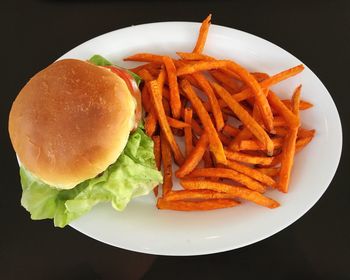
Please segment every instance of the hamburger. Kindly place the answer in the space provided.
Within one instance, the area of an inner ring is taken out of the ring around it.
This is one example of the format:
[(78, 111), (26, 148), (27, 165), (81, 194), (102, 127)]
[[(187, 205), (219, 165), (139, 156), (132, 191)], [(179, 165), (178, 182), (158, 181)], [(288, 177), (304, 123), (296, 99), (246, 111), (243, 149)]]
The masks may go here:
[(147, 194), (163, 180), (161, 174), (156, 168), (153, 150), (153, 142), (143, 131), (141, 118), (142, 112), (140, 92), (137, 83), (139, 78), (134, 74), (113, 65), (101, 56), (94, 56), (88, 61), (73, 59), (64, 59), (55, 62), (32, 77), (19, 93), (12, 106), (9, 117), (9, 134), (19, 162), (22, 188), (21, 204), (30, 212), (32, 219), (54, 219), (55, 226), (62, 227), (91, 210), (93, 206), (100, 202), (110, 202), (116, 210), (122, 211), (132, 198)]

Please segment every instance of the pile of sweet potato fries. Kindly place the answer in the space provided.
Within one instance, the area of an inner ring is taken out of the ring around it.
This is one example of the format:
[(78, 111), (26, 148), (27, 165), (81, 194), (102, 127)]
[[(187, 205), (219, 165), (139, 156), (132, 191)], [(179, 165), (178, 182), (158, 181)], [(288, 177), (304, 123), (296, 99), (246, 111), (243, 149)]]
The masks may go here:
[[(301, 127), (299, 111), (308, 109), (314, 105), (300, 99), (301, 85), (295, 89), (290, 100), (282, 100), (270, 87), (303, 71), (303, 65), (299, 65), (271, 76), (265, 73), (252, 73), (232, 60), (218, 60), (202, 53), (211, 22), (211, 14), (202, 23), (196, 45), (191, 53), (177, 52), (178, 59), (156, 54), (140, 53), (124, 58), (128, 61), (148, 62), (131, 70), (139, 75), (144, 81), (141, 88), (143, 107), (146, 113), (145, 122), (146, 133), (154, 139), (154, 150), (157, 167), (163, 169), (164, 179), (161, 194), (157, 202), (157, 208), (187, 211), (196, 210), (209, 210), (230, 207), (240, 204), (240, 200), (247, 200), (269, 208), (279, 207), (278, 202), (264, 195), (268, 188), (276, 189), (282, 192), (287, 193), (295, 154), (305, 147), (313, 138), (316, 130), (308, 130)], [(181, 190), (173, 189), (173, 175), (180, 179)], [(172, 174), (173, 159), (179, 168)], [(179, 146), (179, 140), (186, 144), (183, 152)], [(154, 193), (158, 197), (158, 187)]]

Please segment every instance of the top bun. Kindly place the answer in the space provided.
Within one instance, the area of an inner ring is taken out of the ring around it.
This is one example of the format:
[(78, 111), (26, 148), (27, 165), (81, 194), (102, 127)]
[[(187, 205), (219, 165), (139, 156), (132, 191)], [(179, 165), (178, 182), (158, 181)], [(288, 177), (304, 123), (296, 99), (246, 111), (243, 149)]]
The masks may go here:
[(70, 189), (83, 181), (94, 177), (106, 170), (109, 165), (115, 162), (123, 150), (128, 140), (129, 134), (135, 123), (134, 119), (136, 104), (124, 80), (104, 67), (100, 67), (80, 60), (70, 59), (65, 59), (56, 62), (38, 73), (26, 84), (17, 97), (12, 106), (9, 119), (9, 133), (13, 146), (22, 165), (34, 175), (44, 182), (61, 189)]

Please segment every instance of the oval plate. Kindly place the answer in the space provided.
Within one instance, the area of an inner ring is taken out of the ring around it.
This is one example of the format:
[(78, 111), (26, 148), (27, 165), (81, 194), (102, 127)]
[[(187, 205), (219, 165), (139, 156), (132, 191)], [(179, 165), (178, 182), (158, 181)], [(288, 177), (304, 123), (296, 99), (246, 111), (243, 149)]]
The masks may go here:
[[(227, 209), (203, 212), (181, 212), (157, 210), (153, 194), (133, 200), (124, 212), (119, 213), (107, 204), (100, 204), (89, 213), (70, 224), (73, 228), (97, 240), (118, 247), (139, 252), (162, 255), (199, 255), (226, 251), (248, 245), (268, 237), (287, 227), (308, 211), (317, 201), (325, 191), (333, 178), (340, 159), (342, 143), (342, 133), (340, 119), (335, 105), (329, 93), (322, 83), (310, 69), (306, 67), (304, 71), (295, 77), (281, 83), (273, 88), (280, 96), (290, 97), (293, 90), (299, 83), (303, 85), (302, 98), (313, 103), (314, 107), (301, 113), (303, 127), (316, 129), (317, 133), (312, 142), (303, 151), (296, 155), (289, 192), (286, 196), (276, 191), (269, 191), (268, 195), (281, 203), (279, 208), (271, 210), (246, 202), (238, 207)], [(185, 22), (161, 22), (128, 27), (105, 34), (84, 43), (65, 54), (61, 58), (70, 58), (87, 59), (96, 53), (101, 55), (122, 67), (135, 67), (137, 63), (128, 63), (121, 60), (126, 56), (139, 52), (148, 52), (176, 56), (175, 51), (190, 52), (195, 44), (200, 24)], [(279, 47), (265, 40), (244, 32), (222, 26), (212, 25), (210, 29), (204, 53), (217, 57), (233, 59), (250, 70), (274, 74), (303, 62)]]

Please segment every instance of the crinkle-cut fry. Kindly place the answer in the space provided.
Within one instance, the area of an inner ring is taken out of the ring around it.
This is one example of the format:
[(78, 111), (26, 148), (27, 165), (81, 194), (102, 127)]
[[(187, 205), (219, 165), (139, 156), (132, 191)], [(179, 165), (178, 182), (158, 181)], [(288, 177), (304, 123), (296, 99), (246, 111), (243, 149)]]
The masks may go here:
[(145, 123), (144, 126), (146, 134), (150, 137), (155, 133), (157, 126), (157, 120), (156, 115), (153, 108), (152, 107), (150, 111), (148, 114), (145, 119)]
[[(306, 110), (313, 107), (313, 104), (309, 102), (304, 100), (300, 100), (299, 110)], [(287, 108), (291, 110), (291, 100), (285, 99), (286, 100), (281, 100), (286, 106)]]
[(164, 56), (163, 59), (164, 64), (166, 69), (168, 81), (170, 92), (170, 101), (172, 114), (174, 118), (179, 119), (181, 114), (181, 103), (179, 90), (177, 81), (176, 70), (175, 66), (172, 59), (168, 56)]
[(171, 151), (170, 146), (166, 138), (166, 136), (162, 131), (161, 134), (161, 138), (160, 142), (161, 146), (161, 155), (163, 166), (163, 177), (162, 192), (162, 196), (165, 197), (172, 189), (173, 184), (172, 177), (172, 164)]
[(273, 144), (269, 136), (266, 132), (254, 119), (226, 90), (222, 87), (216, 83), (213, 83), (213, 86), (219, 96), (226, 102), (229, 107), (235, 114), (239, 119), (251, 132), (253, 134), (265, 145), (268, 155), (272, 155), (274, 149)]
[(157, 204), (157, 208), (160, 209), (168, 210), (185, 211), (205, 211), (226, 208), (233, 207), (239, 205), (240, 203), (232, 199), (215, 199), (199, 201), (179, 201), (181, 200), (173, 201), (169, 201), (162, 198), (158, 198)]
[(184, 158), (180, 149), (178, 145), (175, 140), (166, 117), (166, 116), (162, 102), (162, 97), (159, 90), (158, 84), (156, 80), (149, 82), (149, 90), (152, 100), (157, 117), (157, 119), (161, 128), (164, 133), (167, 140), (173, 152), (174, 158), (176, 163), (180, 165), (184, 162)]
[[(161, 168), (161, 151), (160, 136), (158, 135), (154, 135), (156, 136), (152, 136), (152, 138), (154, 145), (154, 153), (156, 166), (159, 171)], [(153, 190), (156, 197), (158, 196), (158, 186), (156, 186)]]
[(222, 132), (228, 136), (235, 137), (237, 136), (240, 131), (239, 129), (227, 123), (226, 123), (223, 128)]
[(268, 95), (268, 99), (270, 103), (271, 107), (273, 107), (275, 111), (277, 111), (279, 115), (281, 115), (283, 117), (290, 127), (299, 127), (300, 123), (299, 119), (293, 114), (291, 110), (289, 110), (287, 106), (285, 106), (283, 102), (281, 100), (275, 93), (270, 90)]
[(180, 52), (176, 52), (176, 53), (181, 59), (186, 60), (194, 61), (199, 60), (203, 60), (207, 61), (214, 60), (216, 59), (210, 56), (199, 53), (194, 53)]
[(213, 191), (228, 193), (234, 195), (239, 198), (253, 202), (259, 205), (264, 206), (270, 208), (275, 208), (279, 206), (278, 202), (261, 194), (261, 193), (254, 191), (244, 187), (236, 186), (225, 183), (207, 180), (199, 179), (181, 179), (180, 184), (186, 189), (202, 189), (215, 190)]
[(191, 128), (192, 123), (192, 119), (193, 113), (192, 109), (187, 107), (187, 108), (184, 109), (184, 119), (185, 123), (189, 124), (189, 127), (185, 127), (184, 129), (185, 145), (185, 153), (187, 157), (193, 149), (192, 134), (192, 126)]
[(123, 59), (125, 61), (131, 61), (146, 62), (150, 62), (163, 63), (163, 56), (150, 53), (138, 53), (131, 56), (129, 56)]
[(235, 152), (227, 150), (225, 150), (225, 152), (227, 159), (246, 163), (255, 164), (266, 165), (270, 165), (273, 161), (274, 157), (270, 157), (254, 156), (246, 154), (239, 152)]
[(206, 133), (203, 134), (202, 134), (198, 142), (187, 157), (186, 158), (184, 162), (180, 167), (175, 173), (176, 177), (181, 178), (185, 176), (191, 172), (199, 163), (202, 159), (205, 152), (209, 143), (208, 137)]
[(229, 90), (233, 92), (233, 93), (237, 93), (240, 89), (241, 87), (240, 82), (235, 79), (235, 78), (228, 74), (219, 70), (211, 70), (210, 73), (215, 79), (217, 81), (221, 84), (229, 88)]
[(210, 145), (210, 149), (213, 153), (218, 163), (226, 163), (226, 158), (223, 147), (217, 132), (214, 126), (208, 113), (205, 109), (202, 103), (193, 89), (189, 82), (184, 79), (181, 83), (182, 88), (186, 94), (187, 98), (188, 98), (201, 121), (205, 125), (204, 129), (205, 129), (208, 135)]
[(219, 104), (213, 89), (208, 81), (204, 76), (203, 74), (199, 73), (194, 73), (193, 76), (200, 86), (202, 90), (206, 95), (208, 98), (209, 103), (211, 107), (211, 111), (213, 114), (215, 122), (216, 127), (218, 131), (221, 131), (224, 125), (224, 121), (222, 112), (220, 108)]
[(199, 168), (194, 170), (189, 174), (186, 176), (190, 178), (193, 177), (215, 177), (233, 180), (243, 185), (252, 190), (257, 191), (263, 194), (266, 190), (265, 186), (250, 177), (247, 176), (232, 169), (222, 168)]
[(202, 189), (204, 190), (183, 190), (173, 191), (168, 194), (164, 199), (168, 201), (176, 201), (180, 200), (187, 201), (191, 201), (218, 199), (233, 199), (237, 198), (235, 196), (231, 194), (218, 192), (210, 190), (206, 190)]
[(227, 167), (228, 167), (236, 171), (246, 175), (260, 182), (265, 185), (275, 187), (276, 185), (276, 181), (267, 174), (265, 174), (254, 168), (248, 166), (244, 164), (239, 163), (235, 161), (228, 160)]
[(270, 168), (262, 168), (254, 169), (268, 176), (273, 177), (277, 176), (278, 175), (280, 170), (279, 168), (272, 167)]
[[(304, 66), (302, 65), (298, 65), (298, 66), (291, 68), (274, 75), (260, 83), (261, 88), (268, 88), (284, 80), (294, 76), (304, 70)], [(233, 95), (236, 101), (240, 102), (254, 96), (254, 94), (250, 88), (246, 88), (240, 92)]]
[(211, 22), (211, 14), (209, 14), (207, 18), (202, 22), (196, 44), (193, 50), (193, 53), (202, 53), (204, 48), (208, 33)]
[(240, 76), (245, 83), (249, 86), (254, 94), (256, 104), (259, 108), (263, 121), (268, 131), (273, 132), (273, 115), (270, 106), (264, 93), (260, 85), (252, 75), (245, 68), (233, 61), (227, 61), (227, 68), (233, 71)]
[(167, 120), (170, 126), (170, 127), (175, 128), (181, 129), (182, 128), (190, 127), (190, 125), (182, 121), (169, 117), (167, 117)]
[[(288, 192), (289, 183), (290, 179), (291, 172), (294, 161), (295, 150), (298, 130), (298, 127), (292, 127), (287, 135), (286, 135), (284, 144), (282, 148), (282, 154), (280, 171), (279, 178), (279, 190), (285, 193)], [(297, 117), (299, 125), (300, 124), (299, 113), (299, 107), (301, 90), (301, 86), (298, 86), (294, 92), (292, 98), (292, 110), (293, 114)]]
[(148, 81), (154, 80), (154, 79), (153, 75), (146, 69), (144, 68), (140, 70), (140, 72), (139, 70), (137, 74), (143, 79), (141, 80)]
[[(250, 150), (259, 150), (263, 151), (265, 148), (258, 142), (254, 140), (242, 140), (239, 145), (239, 150), (245, 151)], [(272, 140), (274, 144), (274, 148), (277, 149), (281, 148), (283, 144), (284, 140), (283, 138), (274, 138)]]

